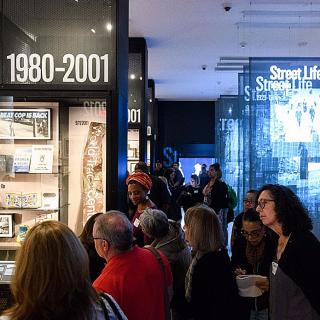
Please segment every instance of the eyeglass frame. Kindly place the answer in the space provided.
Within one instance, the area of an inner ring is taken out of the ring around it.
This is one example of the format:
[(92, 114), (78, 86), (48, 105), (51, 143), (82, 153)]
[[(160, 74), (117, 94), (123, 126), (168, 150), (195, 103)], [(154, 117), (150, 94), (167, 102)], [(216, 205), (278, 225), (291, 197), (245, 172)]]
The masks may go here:
[(253, 204), (255, 203), (255, 200), (251, 200), (244, 198), (243, 201), (244, 203), (248, 203)]
[(241, 232), (241, 233), (245, 238), (249, 238), (250, 237), (254, 238), (254, 239), (259, 237), (264, 228), (263, 229), (263, 225), (259, 230), (254, 230), (250, 232), (248, 232), (242, 229)]
[(266, 204), (269, 202), (275, 202), (275, 200), (271, 199), (263, 199), (263, 201), (261, 201), (261, 200), (257, 202), (257, 207), (261, 207), (259, 208), (263, 210), (264, 209)]
[(101, 240), (108, 241), (104, 238), (98, 237), (92, 237), (93, 240)]

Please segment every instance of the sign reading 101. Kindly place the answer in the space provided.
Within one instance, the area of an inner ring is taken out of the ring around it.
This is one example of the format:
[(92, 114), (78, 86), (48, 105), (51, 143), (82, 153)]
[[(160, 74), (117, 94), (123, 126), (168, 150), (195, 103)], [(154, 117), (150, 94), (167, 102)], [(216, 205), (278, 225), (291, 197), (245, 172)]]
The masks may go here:
[(7, 56), (7, 58), (10, 62), (10, 77), (11, 83), (35, 83), (42, 82), (49, 83), (54, 82), (55, 77), (58, 73), (63, 76), (62, 81), (64, 83), (82, 83), (89, 82), (94, 83), (101, 82), (108, 83), (108, 54), (101, 56), (94, 54), (87, 55), (83, 54), (79, 54), (75, 55), (71, 54), (65, 54), (62, 59), (63, 66), (56, 66), (54, 56), (48, 53), (41, 55), (34, 53), (29, 55), (29, 56), (23, 53), (18, 54), (13, 53)]

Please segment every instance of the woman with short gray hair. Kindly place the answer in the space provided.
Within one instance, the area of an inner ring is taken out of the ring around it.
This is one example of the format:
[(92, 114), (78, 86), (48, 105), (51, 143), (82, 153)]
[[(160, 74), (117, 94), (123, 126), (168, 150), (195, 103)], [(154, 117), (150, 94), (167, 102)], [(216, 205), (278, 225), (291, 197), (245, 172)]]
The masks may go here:
[(154, 239), (151, 245), (162, 252), (166, 256), (170, 263), (174, 281), (173, 286), (174, 292), (171, 304), (172, 320), (188, 319), (187, 304), (184, 295), (184, 290), (185, 276), (191, 261), (191, 253), (185, 241), (183, 232), (179, 224), (173, 220), (169, 220), (163, 211), (149, 208), (149, 209), (144, 210), (140, 217), (140, 225), (144, 233), (149, 237)]

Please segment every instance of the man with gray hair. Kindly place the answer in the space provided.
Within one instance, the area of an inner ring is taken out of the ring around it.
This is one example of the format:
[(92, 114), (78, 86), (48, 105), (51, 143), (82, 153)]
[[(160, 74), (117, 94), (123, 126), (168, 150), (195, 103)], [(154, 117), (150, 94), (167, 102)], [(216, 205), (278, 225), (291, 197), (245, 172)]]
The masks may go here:
[(165, 288), (170, 291), (172, 286), (172, 276), (169, 263), (165, 256), (159, 252), (164, 266), (165, 275), (156, 258), (151, 251), (133, 245), (133, 236), (132, 225), (128, 219), (122, 212), (113, 210), (101, 215), (96, 219), (93, 230), (93, 237), (97, 253), (108, 262), (107, 263), (101, 274), (92, 285), (97, 291), (109, 293), (119, 304), (129, 320), (165, 320), (165, 304), (164, 299), (159, 298), (165, 296)]

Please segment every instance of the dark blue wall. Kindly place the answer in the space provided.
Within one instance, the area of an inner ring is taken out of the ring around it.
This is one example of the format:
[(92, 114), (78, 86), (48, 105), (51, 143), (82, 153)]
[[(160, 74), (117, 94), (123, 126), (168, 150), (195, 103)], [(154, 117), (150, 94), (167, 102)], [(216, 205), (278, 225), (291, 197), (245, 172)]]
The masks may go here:
[(158, 101), (158, 117), (159, 121), (158, 126), (158, 159), (164, 159), (163, 149), (171, 147), (178, 157), (214, 157), (215, 128), (214, 123), (215, 116), (214, 111), (214, 101), (202, 101), (198, 102), (192, 101)]

